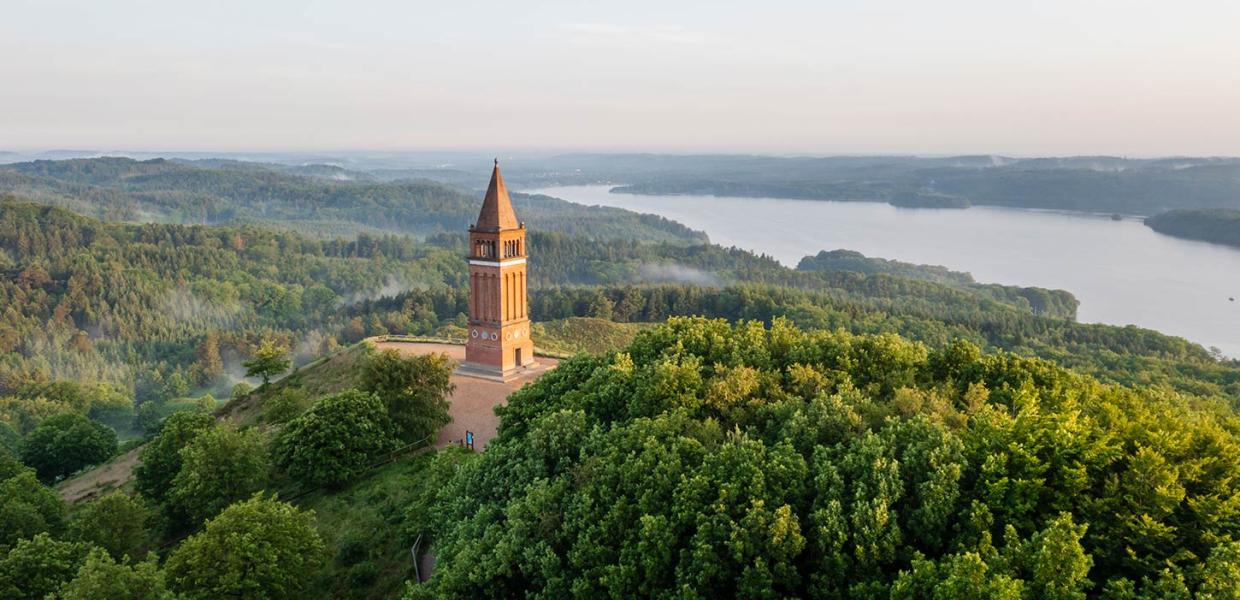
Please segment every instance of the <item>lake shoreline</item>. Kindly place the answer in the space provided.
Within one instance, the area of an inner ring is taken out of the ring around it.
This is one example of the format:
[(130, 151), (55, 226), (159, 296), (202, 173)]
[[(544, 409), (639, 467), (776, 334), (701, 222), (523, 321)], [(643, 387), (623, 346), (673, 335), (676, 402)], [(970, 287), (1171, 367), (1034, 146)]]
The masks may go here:
[(848, 249), (870, 256), (921, 264), (940, 265), (970, 274), (979, 282), (1066, 290), (1081, 300), (1079, 322), (1148, 328), (1222, 350), (1227, 356), (1240, 356), (1240, 304), (1227, 299), (1240, 295), (1240, 250), (1207, 242), (1182, 239), (1153, 231), (1139, 218), (1112, 219), (1110, 215), (1048, 209), (979, 205), (964, 209), (899, 208), (882, 201), (847, 201), (719, 196), (610, 193), (614, 184), (544, 187), (526, 191), (549, 195), (580, 204), (617, 207), (662, 216), (706, 233), (714, 243), (769, 255), (792, 269), (803, 258), (823, 250)]

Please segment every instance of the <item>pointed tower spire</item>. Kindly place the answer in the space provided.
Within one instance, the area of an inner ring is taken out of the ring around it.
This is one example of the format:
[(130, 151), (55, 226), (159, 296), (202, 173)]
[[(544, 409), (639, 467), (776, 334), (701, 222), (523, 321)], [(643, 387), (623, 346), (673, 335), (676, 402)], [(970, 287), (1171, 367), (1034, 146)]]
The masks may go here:
[(519, 228), (520, 224), (516, 216), (498, 165), (498, 159), (496, 158), (490, 182), (475, 226), (477, 230), (486, 231), (499, 231)]

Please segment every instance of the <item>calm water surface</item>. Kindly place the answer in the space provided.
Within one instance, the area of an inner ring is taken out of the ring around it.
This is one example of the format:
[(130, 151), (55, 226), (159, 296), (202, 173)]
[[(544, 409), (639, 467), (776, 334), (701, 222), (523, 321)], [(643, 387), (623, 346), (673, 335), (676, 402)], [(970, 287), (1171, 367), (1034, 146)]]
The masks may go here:
[(756, 198), (721, 198), (709, 196), (647, 196), (609, 193), (610, 186), (565, 186), (530, 190), (582, 204), (612, 206), (661, 215), (706, 232), (713, 242), (769, 255), (792, 267), (804, 256), (821, 250), (850, 249), (872, 256), (923, 264), (935, 264), (970, 273), (979, 281), (1070, 290), (1080, 301), (1079, 321), (1121, 325), (1132, 324), (1183, 337), (1240, 358), (1240, 250), (1160, 235), (1133, 218), (1114, 222), (1110, 217), (977, 206), (966, 210), (902, 209), (881, 203), (831, 202)]

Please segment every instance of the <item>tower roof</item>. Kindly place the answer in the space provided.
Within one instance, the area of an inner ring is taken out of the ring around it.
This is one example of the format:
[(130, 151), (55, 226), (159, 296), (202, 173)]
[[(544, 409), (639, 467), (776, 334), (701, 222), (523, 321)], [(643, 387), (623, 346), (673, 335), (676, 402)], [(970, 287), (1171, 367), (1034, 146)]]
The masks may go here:
[(475, 226), (477, 230), (492, 231), (506, 230), (519, 228), (520, 224), (516, 216), (496, 159), (490, 182)]

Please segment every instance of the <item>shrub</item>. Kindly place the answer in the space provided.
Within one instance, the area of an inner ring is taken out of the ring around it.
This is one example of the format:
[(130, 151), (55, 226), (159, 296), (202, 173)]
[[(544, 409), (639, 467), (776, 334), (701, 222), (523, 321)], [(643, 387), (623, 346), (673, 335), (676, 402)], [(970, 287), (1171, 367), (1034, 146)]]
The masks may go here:
[(299, 415), (306, 409), (309, 398), (304, 392), (295, 389), (285, 388), (265, 400), (263, 404), (263, 412), (264, 420), (269, 423), (283, 423)]
[(310, 485), (337, 487), (357, 477), (371, 465), (375, 457), (398, 447), (391, 420), (383, 403), (375, 395), (353, 390), (324, 398), (303, 415), (289, 422), (276, 443), (276, 463), (293, 477)]
[(244, 381), (240, 381), (231, 388), (230, 395), (230, 399), (233, 400), (246, 396), (253, 391), (253, 386)]

